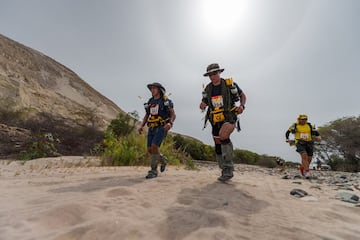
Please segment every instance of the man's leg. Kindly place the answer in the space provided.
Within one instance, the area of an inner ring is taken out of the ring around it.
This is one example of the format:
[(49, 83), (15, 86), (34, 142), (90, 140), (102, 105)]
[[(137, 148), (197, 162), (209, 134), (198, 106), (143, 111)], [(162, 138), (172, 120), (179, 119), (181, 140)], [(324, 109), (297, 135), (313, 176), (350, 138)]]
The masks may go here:
[(153, 161), (154, 163), (152, 152), (152, 144), (154, 136), (154, 130), (153, 128), (149, 128), (147, 138), (147, 152), (149, 153), (150, 157), (150, 166), (151, 168), (146, 177), (147, 178), (151, 178), (156, 177), (156, 176), (153, 171)]
[(167, 159), (165, 155), (161, 154), (160, 155), (160, 160), (161, 164), (160, 169), (161, 172), (164, 172), (167, 164), (168, 159)]
[(231, 178), (233, 177), (233, 168), (234, 170), (232, 158), (233, 158), (233, 146), (230, 140), (226, 141), (222, 141), (221, 147), (222, 149), (223, 170), (223, 176), (230, 179)]
[(219, 133), (221, 145), (222, 159), (223, 162), (222, 167), (223, 167), (222, 176), (218, 179), (221, 180), (225, 180), (225, 181), (232, 178), (233, 176), (233, 169), (234, 171), (233, 162), (233, 146), (231, 142), (230, 137), (231, 133), (233, 132), (235, 128), (235, 124), (228, 123), (224, 123), (221, 128)]
[(296, 151), (300, 154), (301, 158), (301, 164), (300, 169), (299, 169), (302, 176), (304, 176), (305, 168), (307, 165), (308, 167), (308, 163), (306, 150), (304, 145), (300, 143), (297, 143), (296, 146)]
[(218, 163), (220, 169), (223, 169), (222, 152), (220, 139), (217, 135), (216, 138), (214, 135), (215, 149), (216, 159)]
[(312, 156), (308, 156), (307, 160), (309, 165), (309, 167), (312, 161)]
[(159, 153), (159, 149), (157, 145), (156, 144), (152, 144), (150, 148), (150, 155), (151, 153), (150, 159), (150, 163), (151, 169), (146, 177), (147, 178), (152, 178), (157, 177), (158, 174), (157, 167), (159, 160), (161, 160), (161, 157)]
[(306, 157), (307, 155), (306, 159), (307, 165), (303, 168), (305, 168), (305, 172), (304, 174), (306, 178), (310, 178), (310, 164), (312, 160), (313, 152), (313, 146), (309, 143), (307, 143), (306, 150)]
[[(154, 128), (153, 136), (150, 147), (151, 157), (151, 170), (150, 170), (148, 175), (147, 178), (152, 178), (157, 177), (158, 173), (157, 168), (158, 162), (163, 160), (160, 154), (159, 149), (160, 146), (162, 142), (166, 135), (166, 132), (163, 127), (159, 127), (155, 129)], [(164, 168), (163, 168), (164, 170), (166, 169)]]
[(304, 170), (303, 171), (303, 176), (305, 176), (305, 178), (309, 178), (310, 176), (309, 164), (307, 152), (302, 152), (301, 155), (302, 165)]
[(309, 167), (308, 156), (306, 152), (302, 152), (301, 154), (300, 152), (302, 165), (304, 169), (304, 171), (309, 170)]
[(304, 166), (301, 164), (299, 168), (301, 175), (304, 176)]
[(307, 161), (308, 159), (308, 163), (310, 166), (313, 156), (313, 145), (310, 143), (308, 143), (306, 149), (307, 154), (308, 156)]
[(160, 161), (161, 165), (160, 168), (160, 172), (164, 172), (168, 161), (167, 157), (159, 152), (160, 145), (161, 147), (162, 142), (165, 138), (167, 136), (167, 132), (164, 127), (160, 127), (162, 128), (159, 128), (158, 134), (155, 140), (155, 144), (156, 143), (158, 147), (157, 151), (158, 151), (160, 155)]
[(222, 156), (221, 143), (219, 135), (220, 127), (219, 125), (215, 125), (213, 126), (212, 127), (212, 133), (215, 146), (215, 151), (216, 159), (218, 163), (220, 169), (223, 169), (223, 163)]

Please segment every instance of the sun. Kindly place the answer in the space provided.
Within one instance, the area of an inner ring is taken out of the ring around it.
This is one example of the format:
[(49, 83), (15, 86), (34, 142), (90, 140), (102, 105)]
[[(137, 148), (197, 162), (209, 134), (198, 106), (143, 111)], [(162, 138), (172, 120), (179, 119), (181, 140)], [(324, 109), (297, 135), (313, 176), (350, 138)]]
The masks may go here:
[(249, 0), (203, 0), (199, 2), (199, 15), (200, 13), (199, 20), (203, 23), (200, 25), (204, 26), (204, 30), (210, 35), (214, 37), (219, 36), (225, 37), (229, 36), (247, 26), (245, 22), (249, 12), (248, 10), (249, 4)]

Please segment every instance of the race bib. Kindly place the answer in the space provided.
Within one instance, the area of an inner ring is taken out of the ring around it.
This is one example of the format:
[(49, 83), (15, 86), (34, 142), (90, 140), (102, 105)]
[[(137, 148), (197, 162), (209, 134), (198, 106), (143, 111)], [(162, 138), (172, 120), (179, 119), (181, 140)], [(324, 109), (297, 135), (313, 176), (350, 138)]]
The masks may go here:
[(212, 104), (214, 108), (220, 108), (224, 106), (223, 102), (223, 98), (220, 94), (219, 96), (214, 96), (211, 98)]
[(150, 108), (150, 114), (153, 115), (158, 115), (159, 110), (159, 106), (157, 103), (156, 105), (152, 105)]
[(311, 138), (309, 138), (309, 133), (300, 133), (300, 139), (306, 141), (307, 141)]

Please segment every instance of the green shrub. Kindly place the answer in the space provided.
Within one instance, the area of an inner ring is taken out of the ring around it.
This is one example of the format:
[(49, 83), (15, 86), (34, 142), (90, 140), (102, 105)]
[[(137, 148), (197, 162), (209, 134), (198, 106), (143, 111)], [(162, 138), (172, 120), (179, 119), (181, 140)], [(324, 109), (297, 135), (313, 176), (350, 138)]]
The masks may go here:
[(260, 159), (260, 155), (256, 153), (246, 150), (239, 149), (235, 149), (234, 152), (234, 163), (240, 163), (253, 165), (257, 164), (258, 160)]
[(332, 170), (336, 171), (353, 172), (357, 172), (360, 170), (359, 168), (359, 164), (358, 160), (354, 159), (344, 159), (344, 158), (334, 154), (330, 156), (328, 163), (330, 166)]
[[(102, 157), (104, 165), (119, 166), (150, 165), (149, 155), (146, 148), (146, 135), (139, 135), (133, 132), (125, 136), (119, 137), (115, 136), (112, 132), (105, 132), (105, 138), (103, 143), (104, 147), (104, 151)], [(182, 152), (178, 151), (173, 147), (174, 143), (171, 136), (167, 136), (164, 140), (162, 144), (160, 149), (161, 153), (167, 157), (169, 165), (178, 165), (182, 163), (188, 163), (189, 159)]]
[(201, 160), (211, 161), (215, 161), (215, 154), (213, 148), (213, 147), (204, 144), (199, 141), (193, 140), (195, 139), (186, 138), (178, 134), (173, 137), (174, 141), (174, 146), (175, 148), (184, 152), (189, 155), (192, 159)]
[(33, 137), (32, 143), (28, 147), (25, 151), (22, 152), (20, 158), (23, 160), (29, 160), (37, 158), (42, 158), (52, 156), (56, 156), (58, 155), (56, 147), (56, 145), (59, 141), (60, 140), (52, 135), (54, 134), (49, 133), (43, 134), (39, 133)]
[(106, 158), (112, 159), (113, 165), (117, 166), (122, 165), (138, 165), (145, 164), (141, 162), (141, 157), (144, 153), (144, 144), (137, 144), (139, 138), (136, 138), (133, 134), (127, 136), (120, 139), (109, 133), (111, 135), (105, 136), (105, 144), (106, 148), (104, 153)]
[(275, 168), (277, 165), (275, 157), (264, 156), (264, 155), (258, 159), (256, 163), (256, 165), (269, 168)]
[(107, 129), (107, 131), (111, 132), (117, 137), (125, 136), (129, 134), (134, 131), (136, 122), (134, 118), (129, 114), (127, 114), (119, 113), (116, 119), (113, 119)]
[(260, 155), (256, 153), (246, 150), (239, 149), (235, 149), (234, 152), (234, 163), (240, 163), (252, 165), (256, 165), (271, 168), (273, 168), (277, 166), (276, 159), (277, 161), (278, 157), (264, 155)]

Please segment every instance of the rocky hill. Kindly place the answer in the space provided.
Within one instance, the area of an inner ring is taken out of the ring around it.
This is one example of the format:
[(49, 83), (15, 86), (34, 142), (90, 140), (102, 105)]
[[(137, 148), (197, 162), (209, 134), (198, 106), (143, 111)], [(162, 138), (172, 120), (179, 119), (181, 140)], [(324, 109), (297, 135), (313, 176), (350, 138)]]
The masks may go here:
[[(0, 34), (0, 124), (3, 124), (0, 130), (0, 156), (10, 152), (18, 151), (9, 149), (9, 145), (17, 146), (17, 149), (22, 149), (18, 142), (25, 142), (24, 137), (30, 130), (30, 139), (35, 133), (44, 132), (51, 132), (61, 138), (62, 142), (66, 141), (64, 133), (79, 133), (90, 135), (89, 132), (100, 131), (104, 130), (110, 121), (115, 118), (118, 113), (123, 111), (118, 106), (95, 90), (83, 80), (75, 73), (63, 65), (39, 52), (12, 40)], [(67, 148), (70, 153), (79, 153), (74, 146), (69, 148), (68, 143), (64, 150)], [(12, 137), (10, 131), (18, 140), (10, 144)], [(1, 149), (1, 146), (7, 146), (6, 149)]]

